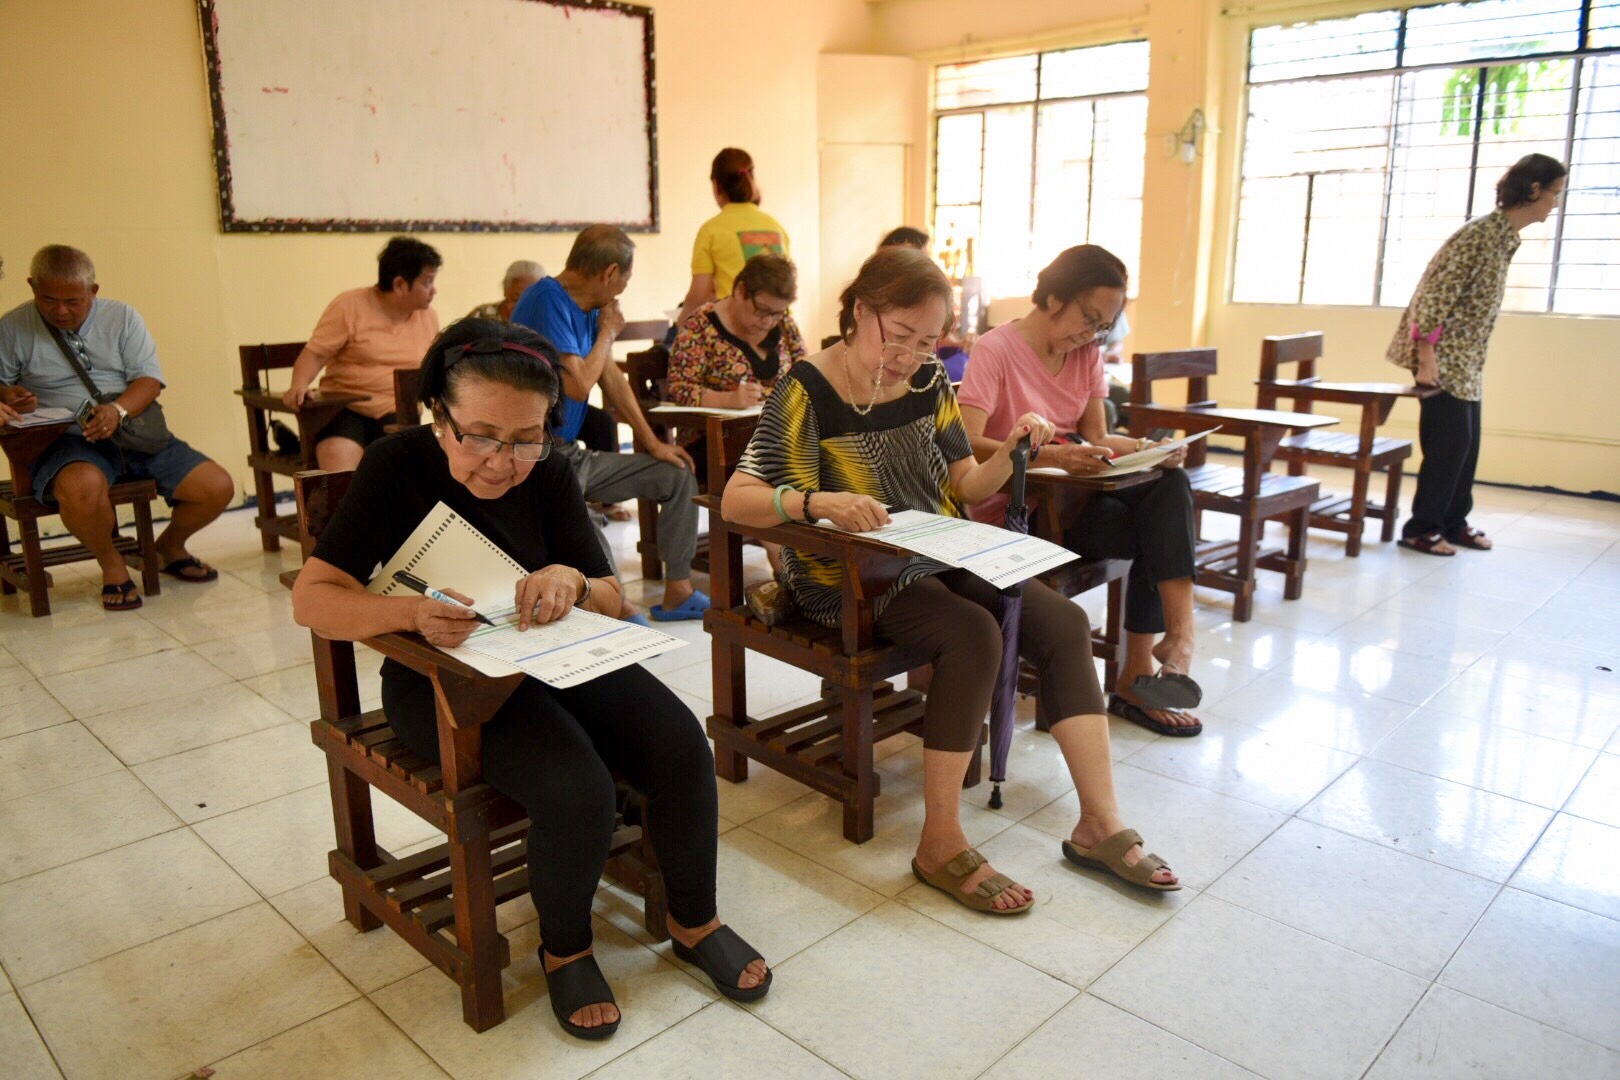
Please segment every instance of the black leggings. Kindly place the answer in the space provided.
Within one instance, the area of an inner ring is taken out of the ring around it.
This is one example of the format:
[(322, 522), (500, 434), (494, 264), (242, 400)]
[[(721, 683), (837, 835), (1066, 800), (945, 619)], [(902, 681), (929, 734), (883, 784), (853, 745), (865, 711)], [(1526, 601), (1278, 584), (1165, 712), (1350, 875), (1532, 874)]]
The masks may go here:
[(1127, 558), (1132, 560), (1127, 583), (1124, 626), (1131, 633), (1158, 634), (1166, 630), (1163, 606), (1157, 590), (1157, 582), (1194, 577), (1196, 534), (1191, 488), (1183, 469), (1161, 470), (1157, 482), (1092, 499), (1067, 534), (1064, 545), (1088, 559)]
[[(557, 689), (527, 678), (483, 729), (484, 778), (493, 788), (525, 807), (531, 822), (528, 844), (529, 882), (547, 952), (561, 957), (590, 948), (592, 902), (610, 847), (616, 811), (615, 787), (610, 767), (648, 798), (646, 826), (666, 884), (670, 914), (681, 926), (699, 927), (716, 917), (717, 800), (712, 752), (698, 721), (670, 689), (637, 665), (568, 689)], [(429, 680), (390, 660), (382, 666), (384, 711), (399, 737), (419, 756), (440, 760), (433, 692)]]

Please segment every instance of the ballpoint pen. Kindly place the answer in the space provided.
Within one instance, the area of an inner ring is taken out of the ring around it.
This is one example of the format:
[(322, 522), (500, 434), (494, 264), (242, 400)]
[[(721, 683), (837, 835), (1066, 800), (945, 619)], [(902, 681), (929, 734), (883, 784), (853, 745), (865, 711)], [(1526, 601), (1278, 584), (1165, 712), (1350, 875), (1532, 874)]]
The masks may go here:
[[(400, 584), (431, 599), (472, 611), (471, 606), (458, 601), (441, 591), (430, 586), (425, 582), (405, 571), (397, 571), (393, 576), (394, 580)], [(488, 617), (474, 611), (474, 616), (477, 621), (491, 627), (496, 626)]]

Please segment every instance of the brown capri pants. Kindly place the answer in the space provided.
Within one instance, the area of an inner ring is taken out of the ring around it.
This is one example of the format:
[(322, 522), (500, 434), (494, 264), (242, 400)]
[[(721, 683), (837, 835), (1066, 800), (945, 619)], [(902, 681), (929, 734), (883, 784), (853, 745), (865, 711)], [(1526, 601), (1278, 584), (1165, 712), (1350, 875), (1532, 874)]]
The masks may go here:
[[(996, 615), (1000, 594), (991, 584), (963, 569), (912, 582), (888, 602), (875, 627), (880, 636), (898, 644), (919, 647), (931, 657), (933, 672), (924, 713), (924, 748), (962, 753), (975, 749), (990, 703), (1002, 652), (1002, 634)], [(1091, 629), (1085, 611), (1041, 582), (1025, 581), (1018, 645), (1019, 656), (1033, 664), (1038, 672), (1040, 704), (1045, 715), (1061, 718), (1105, 713), (1104, 702), (1090, 648)]]

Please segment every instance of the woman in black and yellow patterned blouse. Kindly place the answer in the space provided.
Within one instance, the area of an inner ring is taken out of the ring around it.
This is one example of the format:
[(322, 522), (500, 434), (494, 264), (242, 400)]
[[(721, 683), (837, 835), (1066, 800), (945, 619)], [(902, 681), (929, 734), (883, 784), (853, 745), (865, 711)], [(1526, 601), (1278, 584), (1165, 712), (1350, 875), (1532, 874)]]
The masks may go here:
[(1390, 361), (1413, 372), (1418, 386), (1438, 386), (1442, 392), (1421, 402), (1420, 441), (1423, 457), (1410, 517), (1404, 526), (1400, 546), (1427, 554), (1452, 557), (1459, 546), (1488, 551), (1493, 545), (1484, 533), (1467, 523), (1481, 438), (1482, 373), (1488, 345), (1505, 293), (1509, 267), (1525, 227), (1547, 220), (1562, 194), (1567, 168), (1546, 154), (1529, 154), (1519, 160), (1498, 180), (1495, 211), (1465, 224), (1445, 242), (1430, 261), (1401, 320), (1387, 355)]
[[(950, 283), (925, 253), (890, 247), (873, 254), (841, 296), (841, 341), (783, 374), (765, 406), (756, 432), (724, 494), (726, 519), (754, 526), (827, 517), (844, 530), (867, 531), (888, 522), (886, 507), (899, 505), (962, 518), (965, 506), (998, 491), (1012, 475), (1008, 450), (1026, 433), (1037, 446), (1054, 436), (1052, 425), (1032, 413), (1018, 420), (999, 454), (976, 463), (954, 395), (932, 350), (950, 322)], [(930, 657), (934, 668), (924, 716), (924, 824), (912, 867), (916, 876), (974, 910), (1000, 915), (1022, 914), (1034, 905), (1033, 892), (991, 869), (968, 842), (959, 822), (960, 787), (986, 715), (1002, 648), (992, 586), (972, 574), (918, 558), (879, 602), (876, 629), (887, 640), (916, 647)], [(1073, 776), (1084, 812), (1062, 852), (1073, 861), (1104, 867), (1135, 884), (1162, 891), (1181, 887), (1162, 859), (1143, 853), (1139, 838), (1120, 818), (1113, 788), (1107, 717), (1090, 652), (1090, 628), (1083, 610), (1037, 581), (1025, 583), (1018, 652), (1038, 668), (1043, 708), (1062, 718), (1051, 729)], [(837, 626), (842, 616), (840, 563), (785, 550), (785, 578), (802, 613), (826, 625)]]

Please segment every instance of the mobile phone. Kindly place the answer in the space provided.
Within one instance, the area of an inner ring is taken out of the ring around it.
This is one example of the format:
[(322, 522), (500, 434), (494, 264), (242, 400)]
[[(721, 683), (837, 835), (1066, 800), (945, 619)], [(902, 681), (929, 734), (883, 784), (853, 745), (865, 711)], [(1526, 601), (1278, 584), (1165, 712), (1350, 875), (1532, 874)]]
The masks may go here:
[(79, 408), (74, 418), (82, 428), (86, 426), (94, 416), (98, 403), (93, 400), (87, 399)]

